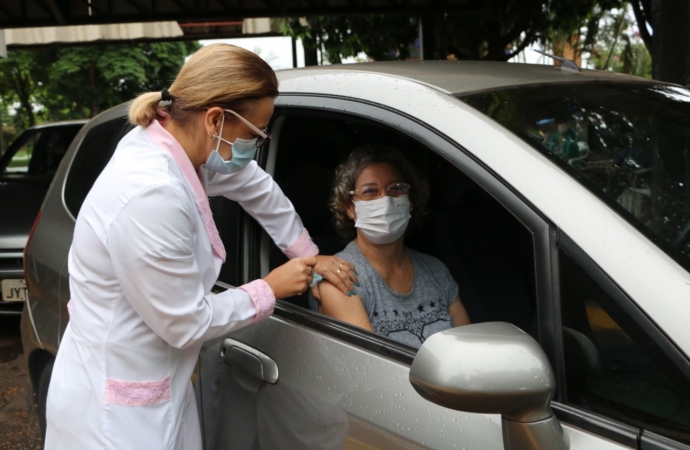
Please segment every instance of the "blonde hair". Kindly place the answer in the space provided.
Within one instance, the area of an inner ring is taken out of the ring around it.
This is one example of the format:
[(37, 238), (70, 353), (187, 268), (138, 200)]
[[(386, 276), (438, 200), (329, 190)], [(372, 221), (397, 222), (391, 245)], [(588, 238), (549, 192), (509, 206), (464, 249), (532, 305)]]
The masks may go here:
[(167, 116), (180, 125), (184, 125), (194, 116), (208, 107), (218, 106), (242, 114), (251, 109), (255, 100), (268, 97), (275, 98), (278, 94), (278, 83), (276, 75), (269, 65), (256, 54), (236, 46), (218, 43), (204, 47), (193, 54), (180, 70), (176, 78), (168, 90), (172, 101), (165, 105), (161, 104), (162, 96), (161, 92), (153, 92), (143, 93), (133, 100), (129, 107), (129, 119), (132, 124), (146, 127), (154, 120), (162, 120)]

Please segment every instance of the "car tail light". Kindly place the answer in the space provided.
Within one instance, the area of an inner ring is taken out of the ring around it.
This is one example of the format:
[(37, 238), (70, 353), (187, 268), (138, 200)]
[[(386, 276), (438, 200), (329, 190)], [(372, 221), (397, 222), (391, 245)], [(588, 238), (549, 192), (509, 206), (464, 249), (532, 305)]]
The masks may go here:
[(29, 233), (28, 237), (23, 253), (23, 268), (26, 279), (27, 256), (28, 249), (34, 233), (41, 218), (42, 210), (39, 210), (35, 220)]

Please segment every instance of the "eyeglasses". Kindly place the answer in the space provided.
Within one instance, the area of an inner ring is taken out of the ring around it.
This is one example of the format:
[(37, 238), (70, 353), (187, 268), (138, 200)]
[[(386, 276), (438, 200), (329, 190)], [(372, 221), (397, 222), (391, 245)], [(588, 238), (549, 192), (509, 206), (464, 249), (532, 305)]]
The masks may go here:
[(372, 185), (366, 185), (357, 190), (348, 191), (350, 195), (356, 195), (364, 200), (372, 200), (378, 198), (381, 193), (382, 189), (385, 191), (385, 196), (395, 197), (399, 197), (404, 195), (408, 195), (411, 188), (411, 184), (400, 182), (393, 182), (382, 188)]
[(224, 109), (224, 111), (232, 114), (241, 120), (245, 124), (255, 133), (258, 135), (257, 142), (257, 148), (261, 148), (269, 142), (271, 138), (271, 135), (267, 133), (267, 127), (262, 130), (255, 126), (250, 122), (237, 113), (233, 111), (228, 109)]

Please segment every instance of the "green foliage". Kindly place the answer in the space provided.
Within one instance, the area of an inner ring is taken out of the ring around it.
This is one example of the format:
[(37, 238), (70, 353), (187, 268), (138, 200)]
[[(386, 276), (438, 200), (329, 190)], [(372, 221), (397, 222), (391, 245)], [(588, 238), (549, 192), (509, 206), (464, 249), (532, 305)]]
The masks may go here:
[[(435, 55), (426, 55), (426, 59), (462, 59), (506, 61), (534, 42), (548, 42), (555, 33), (575, 35), (597, 7), (606, 10), (622, 5), (622, 0), (489, 0), (481, 1), (472, 0), (464, 10), (426, 14), (421, 19), (424, 27), (428, 29)], [(418, 35), (420, 18), (390, 14), (389, 15), (311, 16), (301, 20), (293, 19), (283, 19), (280, 26), (284, 34), (303, 39), (306, 44), (319, 47), (331, 63), (339, 62), (344, 58), (363, 52), (375, 60), (408, 58), (410, 46)]]
[(18, 113), (10, 120), (16, 128), (24, 129), (36, 123), (35, 100), (44, 91), (48, 76), (48, 68), (55, 57), (48, 49), (28, 49), (26, 50), (8, 50), (8, 57), (0, 60), (0, 109), (4, 118), (7, 118), (7, 111), (13, 104), (19, 104)]
[[(197, 42), (157, 42), (128, 45), (92, 45), (45, 49), (32, 49), (10, 50), (6, 59), (0, 61), (0, 110), (4, 124), (11, 123), (20, 131), (38, 122), (92, 117), (104, 110), (131, 99), (142, 92), (159, 90), (171, 84), (186, 57), (201, 47)], [(16, 110), (16, 114), (10, 115), (10, 110)]]
[(627, 12), (627, 7), (614, 10), (602, 12), (592, 43), (587, 50), (591, 55), (589, 61), (597, 70), (607, 70), (650, 78), (652, 77), (652, 58), (642, 40), (635, 34), (636, 26), (634, 19)]
[(84, 117), (92, 117), (106, 109), (131, 99), (142, 92), (159, 90), (170, 85), (187, 56), (199, 46), (195, 43), (175, 42), (161, 42), (157, 43), (145, 43), (132, 46), (91, 46), (64, 48), (60, 50), (50, 72), (49, 95), (43, 101), (53, 120), (80, 115)]
[(343, 58), (356, 57), (361, 51), (376, 61), (388, 60), (405, 59), (410, 57), (410, 46), (418, 35), (418, 23), (416, 19), (401, 15), (378, 15), (326, 16), (309, 16), (306, 22), (294, 18), (281, 20), (281, 30), (284, 34), (307, 41), (313, 41), (319, 46), (327, 60), (331, 63), (340, 63)]

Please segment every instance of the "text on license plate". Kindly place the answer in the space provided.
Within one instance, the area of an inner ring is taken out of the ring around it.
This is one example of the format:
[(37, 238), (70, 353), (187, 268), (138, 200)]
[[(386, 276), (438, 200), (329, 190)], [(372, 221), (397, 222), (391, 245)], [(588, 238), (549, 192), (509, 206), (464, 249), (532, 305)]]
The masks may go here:
[(10, 302), (15, 301), (25, 301), (27, 297), (26, 283), (24, 279), (6, 279), (1, 281), (2, 293), (2, 300)]

